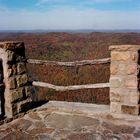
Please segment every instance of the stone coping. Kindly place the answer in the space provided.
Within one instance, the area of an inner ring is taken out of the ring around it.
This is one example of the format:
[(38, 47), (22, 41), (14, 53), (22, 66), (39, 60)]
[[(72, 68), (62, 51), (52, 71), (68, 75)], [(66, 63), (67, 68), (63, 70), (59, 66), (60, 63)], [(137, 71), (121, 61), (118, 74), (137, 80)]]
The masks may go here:
[(35, 109), (36, 110), (51, 109), (60, 111), (68, 113), (77, 113), (87, 115), (93, 116), (97, 118), (107, 119), (108, 121), (108, 119), (115, 120), (121, 120), (127, 122), (136, 122), (136, 121), (140, 122), (140, 116), (134, 116), (130, 115), (122, 114), (111, 113), (110, 110), (110, 106), (108, 105), (106, 105), (93, 104), (85, 103), (69, 102), (61, 101), (49, 101), (49, 102), (45, 104), (40, 107)]
[(24, 48), (24, 42), (16, 41), (3, 41), (5, 42), (0, 42), (0, 48), (2, 48), (8, 50), (16, 50), (14, 49)]
[(111, 51), (115, 50), (116, 51), (125, 51), (136, 50), (140, 50), (140, 45), (111, 45), (113, 46), (109, 46), (109, 50)]
[(0, 122), (0, 126), (4, 124), (9, 123), (14, 120), (16, 120), (20, 118), (23, 118), (28, 114), (32, 112), (38, 112), (38, 113), (42, 111), (49, 111), (53, 113), (54, 112), (60, 114), (78, 115), (82, 115), (91, 117), (99, 119), (101, 119), (114, 123), (119, 124), (123, 124), (134, 125), (132, 126), (139, 125), (140, 127), (140, 118), (139, 116), (135, 116), (119, 114), (110, 113), (110, 106), (108, 105), (100, 105), (96, 104), (82, 103), (73, 102), (57, 101), (48, 101), (50, 102), (46, 103), (39, 107), (35, 108), (23, 113), (19, 113), (19, 114), (13, 117), (9, 118), (1, 118)]

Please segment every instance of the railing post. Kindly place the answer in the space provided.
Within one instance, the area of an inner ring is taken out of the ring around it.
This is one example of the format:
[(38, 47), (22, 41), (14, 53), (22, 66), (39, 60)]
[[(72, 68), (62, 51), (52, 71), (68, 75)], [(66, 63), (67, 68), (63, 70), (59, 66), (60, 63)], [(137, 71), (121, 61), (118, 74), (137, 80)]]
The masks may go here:
[(28, 79), (27, 75), (25, 57), (25, 52), (24, 43), (20, 42), (1, 42), (0, 45), (0, 59), (2, 60), (4, 79), (4, 83), (5, 87), (4, 94), (5, 105), (4, 103), (5, 115), (7, 117), (11, 117), (18, 114), (19, 113), (25, 111), (30, 107), (31, 99), (30, 94), (31, 96), (31, 88), (28, 83)]
[(139, 68), (139, 55), (140, 45), (119, 45), (117, 46), (110, 46), (111, 55), (111, 59), (110, 74), (111, 72), (110, 79), (110, 109), (112, 113), (124, 114), (139, 115), (139, 101), (140, 97), (139, 88), (139, 75), (140, 77)]

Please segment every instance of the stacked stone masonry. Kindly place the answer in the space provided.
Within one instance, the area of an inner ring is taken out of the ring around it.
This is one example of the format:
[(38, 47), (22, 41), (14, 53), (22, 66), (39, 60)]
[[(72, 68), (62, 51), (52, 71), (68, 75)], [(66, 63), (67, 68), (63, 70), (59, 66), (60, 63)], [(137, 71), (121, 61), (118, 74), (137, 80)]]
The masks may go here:
[[(110, 109), (112, 113), (124, 114), (139, 115), (139, 105), (140, 101), (139, 84), (140, 73), (139, 68), (140, 68), (139, 63), (139, 55), (140, 45), (122, 45), (117, 46), (110, 46), (111, 54), (110, 79)], [(29, 83), (26, 68), (25, 48), (23, 42), (2, 42), (4, 43), (0, 43), (0, 61), (2, 62), (3, 68), (3, 74), (4, 80), (3, 78), (4, 88), (4, 110), (5, 116), (9, 118), (17, 115), (18, 114), (27, 110), (30, 108), (31, 104), (32, 101), (30, 96), (31, 94), (31, 88), (32, 88)]]
[(117, 46), (110, 46), (111, 54), (110, 78), (110, 86), (111, 84), (110, 91), (110, 102), (111, 102), (110, 106), (111, 112), (116, 113), (123, 114), (139, 115), (139, 94), (140, 96), (139, 89), (139, 74), (140, 76), (139, 69), (139, 55), (140, 45), (121, 45)]
[(4, 43), (0, 43), (0, 58), (2, 62), (3, 66), (4, 76), (4, 81), (5, 89), (4, 94), (5, 102), (4, 106), (5, 114), (6, 117), (11, 117), (23, 111), (27, 110), (30, 105), (31, 101), (31, 96), (30, 98), (31, 92), (31, 86), (29, 85), (28, 78), (26, 70), (25, 54), (25, 50), (24, 43), (20, 42), (2, 42)]

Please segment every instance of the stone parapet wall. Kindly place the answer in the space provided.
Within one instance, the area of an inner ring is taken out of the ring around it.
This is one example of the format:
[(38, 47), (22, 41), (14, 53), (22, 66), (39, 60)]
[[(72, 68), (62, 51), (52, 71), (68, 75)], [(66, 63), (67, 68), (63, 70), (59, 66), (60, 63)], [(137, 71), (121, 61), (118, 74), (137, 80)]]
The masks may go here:
[(118, 46), (110, 46), (111, 56), (110, 76), (110, 86), (111, 84), (110, 91), (110, 103), (111, 101), (110, 108), (112, 113), (128, 114), (135, 115), (139, 115), (139, 95), (140, 97), (139, 88), (139, 55), (140, 45), (120, 45)]
[[(140, 80), (139, 82), (140, 74), (140, 66), (139, 55), (140, 45), (121, 45), (117, 46), (110, 46), (111, 55), (110, 76), (110, 111), (113, 113), (124, 114), (139, 115), (140, 93), (139, 94), (140, 86), (139, 87)], [(18, 115), (19, 114), (28, 110), (31, 106), (31, 88), (32, 88), (29, 83), (26, 68), (25, 48), (23, 42), (3, 42), (1, 43), (0, 44), (0, 61), (2, 62), (3, 68), (3, 77), (4, 77), (3, 81), (4, 85), (4, 101), (2, 103), (4, 107), (4, 113), (6, 117), (11, 118)]]
[(5, 90), (4, 94), (5, 102), (5, 113), (6, 117), (10, 117), (16, 115), (21, 112), (27, 110), (30, 105), (31, 101), (30, 94), (31, 96), (31, 88), (29, 84), (28, 79), (26, 68), (26, 64), (25, 59), (26, 61), (25, 54), (25, 50), (24, 43), (20, 42), (4, 42), (0, 43), (0, 59), (2, 60), (4, 73), (4, 80)]

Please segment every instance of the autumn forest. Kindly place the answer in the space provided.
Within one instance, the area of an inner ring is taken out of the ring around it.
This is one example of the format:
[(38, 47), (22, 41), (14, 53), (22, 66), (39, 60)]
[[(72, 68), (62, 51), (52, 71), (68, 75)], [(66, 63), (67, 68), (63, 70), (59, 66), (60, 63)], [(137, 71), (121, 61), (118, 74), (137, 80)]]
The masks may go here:
[[(108, 49), (110, 45), (129, 44), (140, 44), (140, 33), (103, 33), (99, 32), (87, 33), (74, 33), (56, 32), (51, 33), (0, 33), (0, 41), (22, 41), (25, 43), (26, 53), (26, 57), (29, 58), (44, 60), (64, 61), (89, 60), (105, 58), (110, 57), (110, 53)], [(57, 85), (77, 85), (99, 83), (104, 83), (109, 81), (110, 73), (109, 67), (110, 68), (109, 64), (85, 66), (69, 67), (49, 65), (43, 65), (27, 64), (28, 71), (30, 80), (40, 81), (49, 83)], [(34, 101), (40, 101), (55, 100), (64, 101), (81, 102), (92, 103), (105, 104), (109, 104), (109, 88), (101, 89), (89, 89), (73, 91), (61, 92), (57, 92), (53, 90), (49, 89), (41, 88), (34, 88), (33, 92), (32, 97)]]

